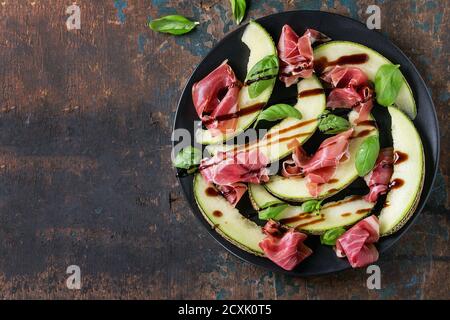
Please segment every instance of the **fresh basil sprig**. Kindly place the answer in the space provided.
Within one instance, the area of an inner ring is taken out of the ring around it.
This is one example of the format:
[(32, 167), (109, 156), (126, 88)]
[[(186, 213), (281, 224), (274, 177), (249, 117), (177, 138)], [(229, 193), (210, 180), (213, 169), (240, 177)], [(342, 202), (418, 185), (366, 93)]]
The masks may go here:
[(320, 212), (321, 206), (323, 200), (308, 200), (302, 204), (302, 208), (303, 212), (309, 212), (314, 214), (318, 214)]
[(150, 21), (148, 25), (151, 29), (158, 32), (167, 33), (174, 35), (181, 35), (189, 32), (197, 26), (200, 23), (195, 21), (195, 22), (191, 21), (183, 16), (179, 15), (169, 15)]
[(237, 24), (239, 25), (242, 21), (245, 15), (246, 9), (246, 0), (230, 0), (232, 9), (233, 16)]
[(263, 120), (270, 121), (275, 121), (290, 117), (298, 119), (302, 119), (302, 115), (299, 110), (289, 105), (285, 104), (276, 104), (264, 110), (260, 113), (254, 125), (255, 128), (259, 121)]
[(347, 130), (350, 128), (350, 124), (348, 120), (342, 117), (337, 116), (326, 111), (321, 117), (319, 121), (319, 125), (318, 126), (320, 131), (326, 134), (336, 134)]
[(355, 164), (357, 171), (359, 176), (362, 177), (368, 174), (373, 168), (375, 164), (380, 150), (379, 139), (378, 135), (374, 135), (367, 138), (363, 141), (358, 150), (356, 155)]
[(332, 246), (336, 244), (336, 240), (343, 234), (346, 232), (346, 229), (342, 227), (338, 227), (326, 231), (325, 233), (320, 236), (320, 240), (322, 244)]
[(267, 88), (275, 83), (279, 68), (278, 57), (275, 55), (268, 55), (256, 63), (251, 69), (248, 73), (245, 82), (249, 87), (248, 88), (249, 95), (252, 99), (257, 97)]
[(259, 212), (258, 217), (259, 215), (259, 219), (263, 220), (276, 219), (276, 218), (282, 211), (288, 207), (288, 204), (281, 204), (281, 205), (270, 207), (260, 211)]
[(202, 157), (202, 154), (200, 150), (191, 146), (189, 146), (184, 148), (178, 153), (173, 161), (173, 165), (178, 168), (185, 169), (187, 170), (195, 166), (199, 165)]
[(391, 105), (394, 103), (403, 84), (403, 77), (399, 69), (400, 65), (386, 64), (380, 67), (377, 72), (375, 78), (375, 89), (377, 102), (381, 105), (386, 107)]

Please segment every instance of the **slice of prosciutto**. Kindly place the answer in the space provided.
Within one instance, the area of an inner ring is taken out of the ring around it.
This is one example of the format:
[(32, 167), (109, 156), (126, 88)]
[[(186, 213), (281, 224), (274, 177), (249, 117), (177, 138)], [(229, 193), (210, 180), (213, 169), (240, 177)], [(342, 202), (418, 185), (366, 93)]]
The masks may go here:
[(379, 219), (374, 215), (371, 216), (360, 221), (336, 240), (336, 253), (338, 257), (344, 257), (346, 256), (351, 266), (355, 268), (366, 266), (378, 260), (379, 254), (377, 249), (374, 244), (379, 240)]
[(331, 84), (334, 88), (330, 93), (327, 100), (327, 107), (333, 109), (340, 108), (355, 109), (359, 114), (359, 116), (356, 123), (367, 120), (373, 105), (373, 90), (369, 85), (368, 77), (361, 69), (354, 67), (343, 67), (338, 65), (321, 76), (323, 80)]
[(293, 176), (305, 176), (308, 180), (307, 186), (309, 191), (312, 196), (317, 196), (320, 192), (320, 186), (323, 184), (328, 182), (333, 176), (336, 170), (337, 165), (349, 157), (348, 150), (349, 144), (349, 140), (353, 133), (354, 129), (353, 128), (329, 138), (323, 141), (315, 154), (310, 158), (300, 146), (296, 148), (292, 156), (292, 159), (284, 161), (282, 167), (282, 175), (286, 177)]
[(368, 187), (370, 188), (370, 192), (365, 196), (365, 200), (371, 202), (376, 202), (379, 196), (387, 193), (389, 186), (390, 180), (392, 176), (393, 172), (394, 156), (393, 148), (385, 148), (380, 151), (375, 166), (372, 170), (368, 175), (364, 177)]
[(236, 205), (245, 193), (247, 191), (247, 187), (246, 184), (242, 183), (232, 183), (234, 184), (226, 185), (218, 185), (217, 188), (219, 191), (226, 199), (232, 206), (236, 206)]
[(312, 44), (317, 41), (323, 42), (331, 40), (327, 36), (313, 29), (307, 29), (303, 36), (299, 37), (291, 27), (287, 24), (283, 26), (281, 35), (278, 44), (278, 48), (280, 63), (280, 71), (281, 69), (280, 80), (288, 87), (297, 82), (301, 78), (307, 78), (311, 76), (314, 70), (313, 65), (313, 55)]
[(237, 117), (227, 119), (227, 115), (232, 115), (239, 111), (238, 99), (241, 86), (232, 69), (225, 60), (222, 64), (201, 80), (193, 85), (192, 92), (193, 103), (198, 115), (206, 127), (212, 132), (213, 136), (222, 133), (231, 132), (236, 129)]
[(257, 150), (251, 150), (253, 151), (239, 152), (231, 155), (223, 152), (220, 152), (213, 157), (203, 159), (200, 164), (199, 168), (200, 172), (206, 181), (217, 185), (218, 189), (233, 206), (237, 204), (247, 188), (243, 182), (259, 184), (269, 180), (267, 165), (269, 164), (269, 160), (261, 153)]
[(281, 225), (280, 223), (270, 219), (262, 230), (267, 236), (258, 244), (263, 250), (268, 258), (281, 267), (286, 270), (293, 270), (299, 263), (312, 254), (312, 250), (303, 243), (307, 236), (304, 234), (297, 231), (292, 228), (287, 228)]

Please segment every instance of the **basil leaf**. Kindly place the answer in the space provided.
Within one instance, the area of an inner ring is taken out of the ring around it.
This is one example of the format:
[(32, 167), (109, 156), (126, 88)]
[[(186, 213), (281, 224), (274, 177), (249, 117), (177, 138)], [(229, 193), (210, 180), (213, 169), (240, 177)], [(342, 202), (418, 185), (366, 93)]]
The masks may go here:
[(275, 55), (270, 55), (265, 57), (256, 63), (251, 69), (248, 73), (245, 82), (249, 86), (248, 89), (249, 95), (252, 99), (257, 97), (266, 89), (270, 86), (274, 85), (277, 76), (279, 67), (278, 61), (278, 57)]
[(348, 120), (342, 117), (337, 116), (333, 114), (327, 113), (325, 115), (320, 118), (318, 127), (320, 131), (326, 134), (336, 134), (347, 130), (350, 128), (350, 124)]
[(200, 164), (201, 158), (202, 158), (202, 154), (200, 150), (191, 146), (182, 149), (176, 156), (173, 162), (173, 165), (178, 168), (187, 169), (191, 168), (193, 166)]
[(237, 24), (240, 24), (242, 21), (245, 15), (246, 9), (246, 0), (230, 0), (232, 9), (233, 16)]
[(282, 211), (288, 207), (288, 204), (281, 204), (281, 205), (270, 207), (258, 212), (260, 213), (258, 214), (259, 218), (259, 219), (264, 220), (275, 219)]
[(359, 176), (362, 177), (368, 174), (373, 168), (375, 164), (380, 150), (379, 139), (378, 135), (371, 136), (366, 138), (360, 146), (357, 152), (355, 161), (355, 165)]
[(375, 89), (377, 102), (381, 105), (386, 107), (391, 105), (394, 103), (403, 84), (403, 77), (399, 69), (400, 65), (385, 64), (380, 67), (377, 72), (375, 78)]
[(262, 111), (259, 115), (254, 126), (255, 128), (259, 121), (263, 120), (270, 121), (274, 121), (283, 119), (289, 117), (300, 119), (302, 118), (300, 111), (293, 107), (289, 105), (285, 104), (276, 104)]
[(338, 227), (333, 229), (328, 230), (323, 234), (320, 236), (320, 240), (322, 244), (332, 246), (336, 244), (336, 240), (343, 234), (346, 232), (346, 231), (347, 230), (342, 227)]
[(302, 205), (302, 209), (304, 212), (308, 212), (315, 213), (315, 214), (319, 213), (321, 206), (321, 204), (323, 200), (311, 200), (304, 202)]
[(151, 29), (158, 32), (167, 33), (174, 35), (181, 35), (189, 32), (196, 27), (195, 26), (199, 24), (199, 22), (194, 22), (180, 15), (169, 15), (150, 21), (148, 25)]

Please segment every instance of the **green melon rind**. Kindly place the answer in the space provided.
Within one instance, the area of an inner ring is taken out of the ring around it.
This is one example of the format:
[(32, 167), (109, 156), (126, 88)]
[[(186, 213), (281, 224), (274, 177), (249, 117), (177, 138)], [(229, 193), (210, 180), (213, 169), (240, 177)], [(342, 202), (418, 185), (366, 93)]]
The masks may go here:
[[(404, 172), (400, 169), (408, 163), (394, 164), (394, 169), (391, 181), (397, 178), (403, 178), (406, 184), (416, 183), (416, 185), (412, 192), (405, 192), (403, 187), (399, 189), (392, 189), (387, 196), (386, 201), (389, 205), (381, 210), (379, 217), (380, 223), (380, 232), (381, 236), (391, 235), (401, 229), (411, 217), (415, 211), (419, 202), (424, 182), (425, 166), (425, 159), (423, 146), (420, 136), (411, 120), (401, 111), (390, 106), (388, 110), (391, 116), (393, 129), (393, 133), (394, 151), (400, 151), (407, 152), (409, 156), (417, 156), (417, 166), (413, 167), (414, 170), (409, 169)], [(406, 151), (404, 146), (399, 146), (398, 143), (410, 143), (411, 141), (416, 142), (409, 145), (412, 149)], [(395, 220), (388, 216), (390, 212), (394, 212)], [(401, 198), (402, 194), (408, 199)], [(402, 124), (401, 129), (396, 127)]]
[(252, 205), (254, 209), (258, 211), (265, 208), (276, 205), (285, 203), (283, 201), (277, 198), (272, 195), (261, 185), (249, 183), (248, 185), (249, 197)]

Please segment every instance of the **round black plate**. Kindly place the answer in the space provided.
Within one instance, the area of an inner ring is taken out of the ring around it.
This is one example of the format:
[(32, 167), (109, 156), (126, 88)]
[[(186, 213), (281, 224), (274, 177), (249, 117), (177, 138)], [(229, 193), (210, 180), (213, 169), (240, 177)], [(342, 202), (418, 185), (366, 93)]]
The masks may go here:
[[(381, 260), (384, 252), (396, 242), (409, 228), (423, 208), (431, 190), (438, 166), (439, 150), (439, 129), (435, 111), (431, 97), (423, 80), (411, 61), (391, 42), (378, 32), (367, 29), (365, 25), (352, 19), (335, 14), (317, 11), (292, 11), (267, 16), (256, 20), (272, 35), (273, 39), (277, 44), (283, 24), (289, 24), (298, 34), (302, 34), (307, 28), (313, 28), (329, 36), (334, 40), (347, 40), (363, 44), (379, 52), (392, 61), (401, 65), (401, 69), (412, 89), (417, 103), (418, 113), (414, 123), (420, 134), (425, 150), (425, 159), (426, 169), (424, 186), (419, 204), (413, 216), (403, 228), (395, 234), (381, 239), (378, 244)], [(253, 264), (275, 271), (298, 276), (318, 275), (343, 270), (350, 267), (346, 259), (338, 259), (330, 247), (322, 246), (316, 237), (309, 237), (307, 244), (313, 249), (314, 254), (304, 261), (293, 271), (285, 271), (267, 259), (250, 254), (238, 248), (223, 238), (211, 228), (200, 212), (195, 202), (193, 191), (192, 176), (179, 179), (187, 199), (191, 206), (194, 213), (212, 236), (229, 251), (238, 257)], [(198, 120), (192, 101), (191, 92), (192, 85), (204, 77), (223, 61), (227, 58), (240, 80), (245, 78), (248, 50), (240, 40), (246, 26), (244, 25), (229, 34), (217, 44), (198, 66), (190, 78), (181, 96), (175, 118), (174, 129), (183, 128), (189, 130), (193, 138), (194, 121)], [(283, 100), (288, 91), (284, 90), (278, 81), (270, 101)], [(246, 209), (244, 204), (242, 210)]]

